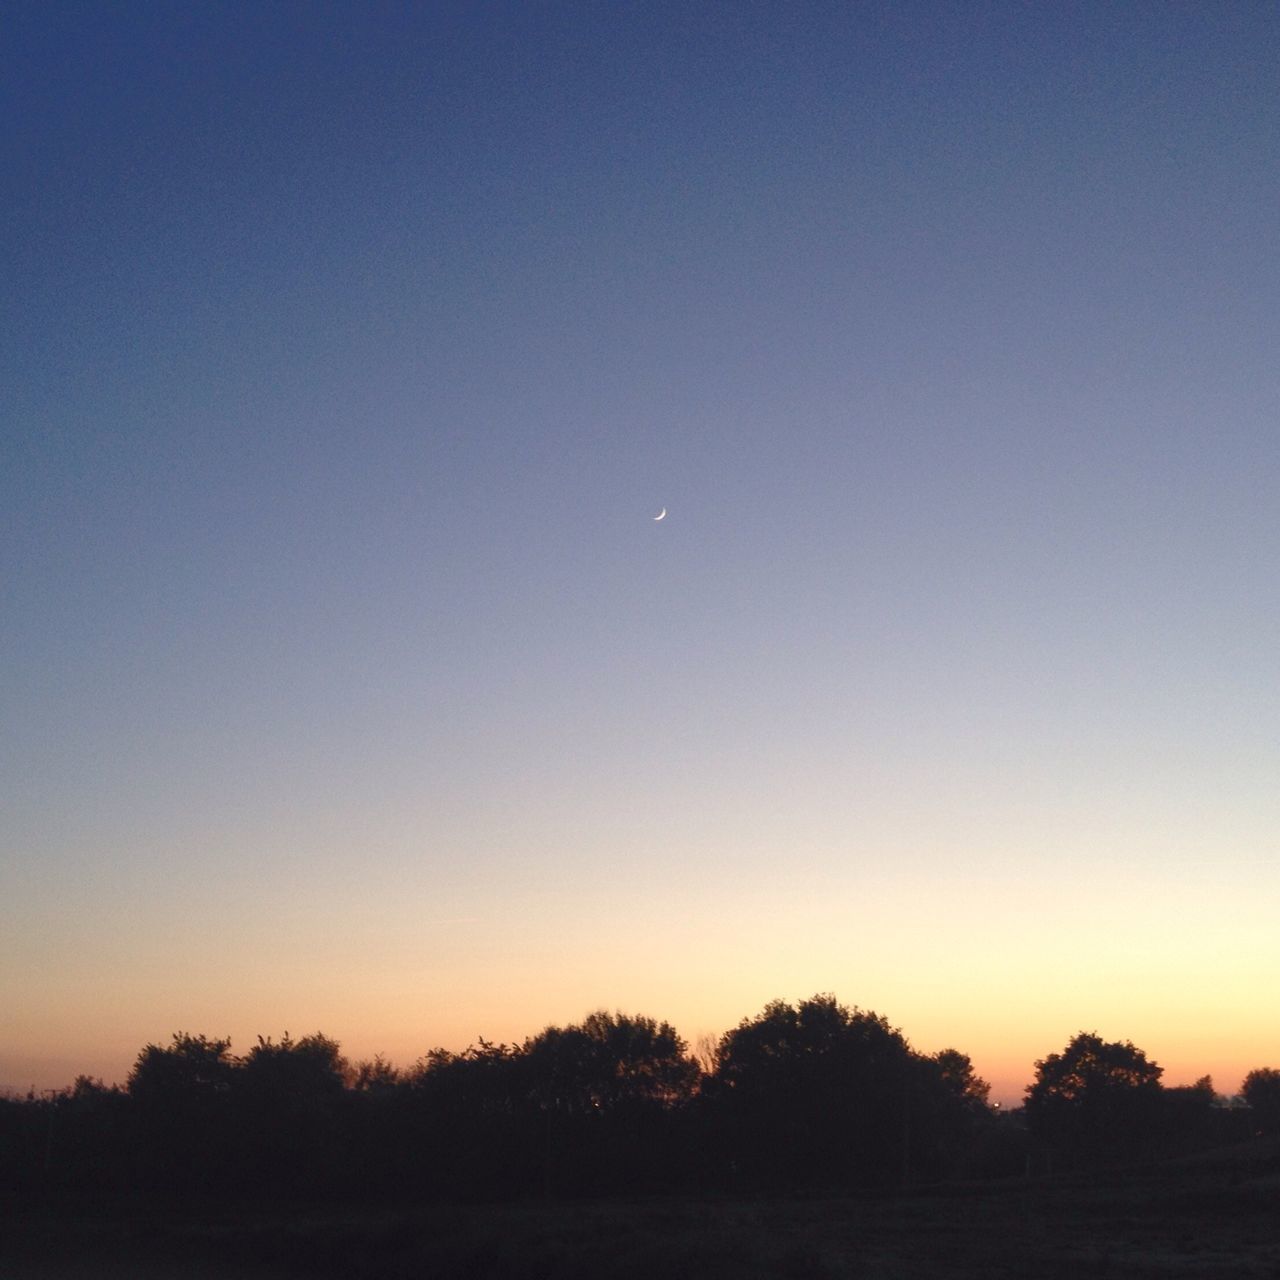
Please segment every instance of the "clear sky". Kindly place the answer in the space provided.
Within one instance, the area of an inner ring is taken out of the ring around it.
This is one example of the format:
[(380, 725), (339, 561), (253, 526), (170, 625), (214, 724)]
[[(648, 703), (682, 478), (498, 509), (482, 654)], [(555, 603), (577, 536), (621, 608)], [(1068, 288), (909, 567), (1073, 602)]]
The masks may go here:
[(0, 1084), (62, 1085), (82, 1071), (122, 1080), (139, 1048), (180, 1029), (233, 1038), (324, 1029), (354, 1057), (519, 1038), (602, 1006), (668, 1018), (692, 1041), (782, 999), (825, 991), (886, 1016), (922, 1050), (961, 1047), (1006, 1098), (1079, 1029), (1136, 1042), (1177, 1082), (1209, 1072), (1228, 1091), (1251, 1066), (1280, 1065), (1280, 571), (1280, 15), (1272, 3), (863, 3), (71, 4), (15, 0), (0, 26), (0, 415)]

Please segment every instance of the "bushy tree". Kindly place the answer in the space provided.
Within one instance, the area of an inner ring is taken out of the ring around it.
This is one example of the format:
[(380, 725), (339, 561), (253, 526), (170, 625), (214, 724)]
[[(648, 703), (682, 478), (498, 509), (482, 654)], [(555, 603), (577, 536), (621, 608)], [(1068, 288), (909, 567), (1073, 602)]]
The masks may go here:
[(406, 1181), (436, 1194), (489, 1198), (515, 1194), (536, 1184), (537, 1176), (532, 1103), (519, 1049), (481, 1039), (458, 1054), (438, 1047), (421, 1059), (407, 1075), (407, 1129), (414, 1150), (400, 1146)]
[(989, 1084), (977, 1074), (969, 1056), (952, 1047), (927, 1056), (913, 1056), (906, 1123), (909, 1161), (903, 1175), (909, 1179), (936, 1179), (960, 1172), (974, 1173), (983, 1166), (978, 1150), (978, 1141), (994, 1120), (988, 1104)]
[(1215, 1107), (1216, 1097), (1211, 1077), (1207, 1075), (1186, 1086), (1163, 1087), (1160, 1132), (1160, 1149), (1169, 1153), (1190, 1149), (1210, 1143), (1221, 1134), (1220, 1116)]
[(278, 1043), (262, 1036), (240, 1063), (236, 1085), (237, 1116), (246, 1164), (246, 1187), (255, 1183), (257, 1190), (284, 1193), (300, 1190), (335, 1189), (347, 1155), (349, 1130), (346, 1090), (350, 1070), (337, 1042), (318, 1031), (295, 1041), (287, 1032)]
[(286, 1032), (279, 1044), (259, 1035), (257, 1043), (243, 1059), (243, 1087), (246, 1092), (259, 1092), (283, 1098), (300, 1099), (338, 1096), (348, 1082), (349, 1067), (338, 1042), (318, 1032), (296, 1041)]
[(914, 1057), (904, 1037), (880, 1015), (839, 1004), (832, 995), (819, 994), (795, 1006), (773, 1001), (755, 1018), (745, 1020), (721, 1039), (709, 1095), (724, 1121), (720, 1128), (735, 1164), (759, 1179), (792, 1182), (839, 1180), (873, 1184), (901, 1177), (909, 1162)]
[(541, 1119), (541, 1150), (544, 1187), (595, 1191), (649, 1188), (670, 1184), (680, 1177), (679, 1128), (683, 1119), (675, 1113), (694, 1096), (702, 1072), (684, 1041), (671, 1025), (645, 1016), (597, 1011), (571, 1027), (549, 1027), (525, 1043), (521, 1052), (523, 1077)]
[(139, 1105), (184, 1106), (201, 1103), (205, 1104), (228, 1094), (235, 1062), (230, 1053), (231, 1039), (213, 1039), (177, 1031), (168, 1046), (147, 1045), (140, 1053), (129, 1075), (127, 1088), (130, 1095)]
[(1060, 1150), (1080, 1155), (1117, 1157), (1140, 1153), (1152, 1138), (1158, 1124), (1161, 1107), (1161, 1068), (1130, 1042), (1105, 1042), (1094, 1032), (1080, 1032), (1063, 1050), (1036, 1062), (1036, 1078), (1026, 1091), (1025, 1112), (1033, 1136)]
[(770, 1002), (756, 1018), (746, 1019), (722, 1038), (717, 1055), (716, 1077), (722, 1085), (742, 1096), (805, 1082), (810, 1084), (872, 1077), (886, 1068), (899, 1070), (911, 1054), (904, 1037), (880, 1015), (842, 1005), (832, 995), (819, 994), (794, 1006), (781, 1001)]
[(513, 1047), (480, 1039), (459, 1054), (440, 1048), (433, 1049), (418, 1062), (407, 1078), (408, 1086), (438, 1109), (472, 1117), (515, 1114), (522, 1107), (527, 1086), (519, 1069), (520, 1051)]
[(687, 1100), (694, 1093), (701, 1071), (683, 1039), (670, 1024), (645, 1016), (599, 1011), (589, 1014), (582, 1023), (564, 1028), (549, 1027), (526, 1043), (523, 1050), (534, 1095), (542, 1108), (570, 1113), (613, 1113), (625, 1109), (665, 1107)]
[(987, 1109), (990, 1084), (976, 1074), (969, 1056), (953, 1048), (946, 1048), (928, 1058), (935, 1068), (940, 1085), (945, 1095), (954, 1101), (959, 1109), (971, 1114), (984, 1115)]
[(1241, 1093), (1250, 1110), (1257, 1129), (1262, 1132), (1273, 1133), (1280, 1131), (1280, 1070), (1265, 1067), (1251, 1070), (1246, 1076), (1242, 1084)]
[(214, 1039), (178, 1031), (167, 1046), (148, 1044), (140, 1053), (128, 1077), (127, 1092), (134, 1106), (137, 1124), (140, 1171), (144, 1177), (178, 1194), (224, 1186), (232, 1166), (234, 1139), (229, 1125), (232, 1087), (238, 1063), (230, 1053), (230, 1038)]
[(381, 1097), (394, 1094), (403, 1084), (400, 1072), (379, 1053), (372, 1060), (360, 1060), (351, 1069), (351, 1078), (350, 1087), (358, 1094)]

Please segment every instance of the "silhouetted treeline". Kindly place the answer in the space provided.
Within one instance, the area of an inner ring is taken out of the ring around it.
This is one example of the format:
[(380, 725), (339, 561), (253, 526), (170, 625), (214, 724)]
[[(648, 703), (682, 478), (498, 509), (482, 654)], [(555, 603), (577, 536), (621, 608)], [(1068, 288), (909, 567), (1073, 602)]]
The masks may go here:
[(724, 1035), (700, 1063), (671, 1025), (645, 1017), (595, 1012), (575, 1026), (550, 1027), (518, 1047), (481, 1042), (460, 1053), (434, 1049), (410, 1069), (399, 1071), (381, 1059), (350, 1065), (335, 1041), (319, 1033), (298, 1039), (262, 1040), (238, 1057), (227, 1040), (183, 1033), (141, 1051), (123, 1089), (81, 1077), (67, 1090), (0, 1101), (0, 1188), (10, 1196), (140, 1194), (169, 1198), (478, 1198), (660, 1192), (705, 1193), (800, 1188), (894, 1189), (958, 1178), (1020, 1175), (1159, 1156), (1280, 1127), (1280, 1072), (1262, 1068), (1247, 1077), (1240, 1106), (1225, 1107), (1207, 1077), (1188, 1088), (1162, 1088), (1159, 1068), (1134, 1046), (1083, 1033), (1039, 1062), (1022, 1111), (1007, 1115), (988, 1105), (988, 1087), (959, 1050), (921, 1055), (884, 1018), (820, 994), (795, 1006), (777, 1001)]

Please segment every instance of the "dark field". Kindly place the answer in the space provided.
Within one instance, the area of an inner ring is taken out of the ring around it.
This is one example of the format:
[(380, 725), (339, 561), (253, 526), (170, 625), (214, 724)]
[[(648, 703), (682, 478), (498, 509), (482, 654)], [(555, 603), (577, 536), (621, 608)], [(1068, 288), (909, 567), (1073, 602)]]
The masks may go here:
[(0, 1264), (4, 1280), (138, 1280), (315, 1277), (325, 1280), (450, 1280), (454, 1277), (524, 1279), (563, 1277), (757, 1277), (988, 1280), (992, 1277), (1280, 1277), (1280, 1164), (1274, 1144), (1252, 1145), (1124, 1175), (961, 1188), (890, 1198), (808, 1198), (616, 1201), (285, 1213), (132, 1214), (109, 1219), (89, 1215), (6, 1219)]

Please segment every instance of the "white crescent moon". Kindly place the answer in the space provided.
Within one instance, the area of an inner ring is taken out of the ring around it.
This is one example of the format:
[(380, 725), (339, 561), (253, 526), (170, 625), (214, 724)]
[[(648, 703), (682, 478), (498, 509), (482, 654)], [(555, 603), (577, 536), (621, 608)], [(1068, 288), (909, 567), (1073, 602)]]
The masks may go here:
[(666, 517), (667, 513), (667, 509), (664, 507), (659, 514), (652, 518), (656, 521), (661, 521)]

